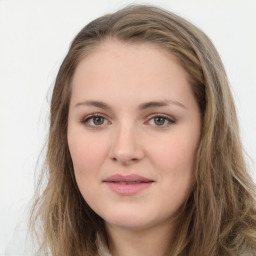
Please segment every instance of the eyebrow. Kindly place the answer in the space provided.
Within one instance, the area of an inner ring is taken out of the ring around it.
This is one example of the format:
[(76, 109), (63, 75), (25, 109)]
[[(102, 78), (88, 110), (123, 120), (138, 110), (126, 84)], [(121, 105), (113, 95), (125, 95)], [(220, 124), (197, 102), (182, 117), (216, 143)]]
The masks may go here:
[[(186, 109), (184, 105), (180, 102), (172, 100), (165, 100), (161, 101), (153, 101), (140, 104), (138, 108), (141, 110), (144, 110), (149, 108), (158, 107), (162, 107), (171, 105), (175, 105), (184, 109)], [(106, 110), (110, 110), (111, 108), (111, 106), (101, 101), (87, 100), (89, 101), (78, 102), (75, 106), (75, 108), (81, 106), (92, 106), (100, 108)]]
[(75, 106), (75, 108), (81, 106), (93, 106), (104, 109), (108, 110), (112, 108), (107, 104), (101, 101), (98, 101), (90, 100), (88, 101), (78, 102)]
[(142, 110), (154, 107), (160, 107), (172, 105), (176, 105), (182, 108), (186, 109), (184, 105), (181, 103), (177, 101), (171, 100), (166, 100), (162, 101), (154, 101), (140, 104), (138, 108)]

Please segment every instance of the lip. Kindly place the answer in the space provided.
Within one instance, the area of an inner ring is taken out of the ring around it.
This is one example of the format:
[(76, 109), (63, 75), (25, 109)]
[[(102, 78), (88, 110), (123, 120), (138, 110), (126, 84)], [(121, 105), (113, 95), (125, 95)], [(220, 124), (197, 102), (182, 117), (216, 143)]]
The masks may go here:
[(143, 190), (151, 186), (154, 182), (153, 180), (146, 178), (142, 176), (133, 174), (131, 175), (122, 175), (118, 174), (109, 177), (102, 181), (111, 189), (111, 190), (118, 194), (123, 195), (132, 195), (138, 193)]

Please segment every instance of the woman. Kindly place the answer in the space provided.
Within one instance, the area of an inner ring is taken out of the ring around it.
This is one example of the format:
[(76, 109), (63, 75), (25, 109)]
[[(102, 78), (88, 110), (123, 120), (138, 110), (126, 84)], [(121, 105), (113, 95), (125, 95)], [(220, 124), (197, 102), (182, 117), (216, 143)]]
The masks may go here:
[(185, 255), (213, 255), (256, 255), (256, 226), (255, 187), (247, 172), (243, 158), (234, 104), (223, 65), (212, 43), (202, 31), (180, 17), (159, 8), (147, 6), (132, 6), (95, 20), (82, 29), (72, 42), (70, 49), (60, 68), (52, 95), (50, 125), (47, 159), (48, 183), (35, 202), (31, 217), (31, 226), (35, 229), (42, 228), (41, 253), (53, 255)]

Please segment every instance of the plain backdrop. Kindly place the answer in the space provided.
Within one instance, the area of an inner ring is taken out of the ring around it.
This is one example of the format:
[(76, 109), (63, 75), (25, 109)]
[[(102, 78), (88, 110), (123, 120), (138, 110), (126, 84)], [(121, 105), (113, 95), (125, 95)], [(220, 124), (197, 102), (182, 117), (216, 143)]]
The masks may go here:
[(0, 249), (0, 255), (33, 255), (23, 251), (24, 243), (26, 236), (26, 218), (34, 188), (36, 173), (40, 169), (41, 161), (36, 165), (41, 150), (47, 134), (50, 93), (59, 67), (67, 51), (71, 41), (81, 28), (94, 18), (116, 10), (129, 4), (142, 3), (154, 4), (174, 12), (189, 20), (203, 30), (212, 40), (220, 54), (225, 66), (229, 78), (237, 108), (240, 123), (242, 140), (246, 154), (246, 159), (251, 172), (255, 180), (256, 146), (256, 31), (256, 0), (250, 0), (168, 0), (159, 1), (97, 0), (92, 1), (86, 0), (30, 0), (0, 0), (0, 122)]

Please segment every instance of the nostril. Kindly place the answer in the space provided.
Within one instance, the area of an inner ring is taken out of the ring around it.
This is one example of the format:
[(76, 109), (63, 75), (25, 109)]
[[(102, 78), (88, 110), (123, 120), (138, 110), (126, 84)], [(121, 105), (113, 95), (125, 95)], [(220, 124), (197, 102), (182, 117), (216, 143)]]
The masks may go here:
[(137, 162), (139, 159), (135, 158), (125, 157), (113, 157), (110, 159), (114, 162), (118, 162), (124, 165), (129, 165), (129, 164)]
[(112, 160), (116, 162), (117, 160), (117, 158), (116, 157), (112, 157)]
[(126, 165), (129, 164), (134, 163), (140, 160), (144, 157), (144, 152), (142, 147), (137, 141), (131, 140), (133, 139), (128, 140), (129, 136), (126, 136), (124, 140), (124, 135), (118, 137), (119, 139), (114, 142), (113, 143), (110, 149), (109, 154), (110, 159), (114, 162), (119, 162)]

